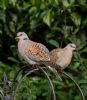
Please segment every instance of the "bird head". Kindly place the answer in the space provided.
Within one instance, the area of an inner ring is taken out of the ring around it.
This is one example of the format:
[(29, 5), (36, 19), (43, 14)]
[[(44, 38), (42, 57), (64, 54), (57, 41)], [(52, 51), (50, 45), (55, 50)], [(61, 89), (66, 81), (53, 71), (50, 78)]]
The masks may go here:
[(22, 40), (29, 40), (29, 39), (26, 33), (24, 32), (18, 32), (16, 38), (15, 38), (17, 41)]
[(76, 50), (76, 45), (72, 43), (70, 43), (65, 47), (67, 48), (73, 50), (71, 51)]

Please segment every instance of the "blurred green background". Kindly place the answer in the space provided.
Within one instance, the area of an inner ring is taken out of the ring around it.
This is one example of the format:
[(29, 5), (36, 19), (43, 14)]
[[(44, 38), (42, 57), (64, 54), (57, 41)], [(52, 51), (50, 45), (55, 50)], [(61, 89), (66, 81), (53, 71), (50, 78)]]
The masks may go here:
[[(18, 53), (17, 48), (17, 43), (14, 38), (15, 38), (17, 32), (22, 31), (26, 32), (28, 34), (29, 38), (33, 40), (33, 41), (40, 42), (47, 46), (49, 50), (51, 50), (57, 47), (63, 47), (67, 45), (69, 43), (75, 43), (77, 46), (77, 52), (75, 52), (71, 63), (69, 67), (65, 69), (65, 71), (71, 74), (75, 79), (78, 83), (82, 89), (86, 98), (87, 98), (87, 0), (0, 0), (0, 84), (2, 81), (4, 71), (8, 77), (9, 82), (13, 79), (14, 75), (19, 68), (25, 64), (25, 61), (22, 61)], [(16, 98), (16, 100), (50, 100), (51, 89), (46, 78), (41, 76), (31, 76), (26, 78), (22, 84), (18, 94)], [(52, 80), (55, 87), (56, 95), (58, 100), (69, 100), (81, 100), (80, 96), (73, 82), (66, 78), (64, 82), (59, 82), (52, 73), (50, 74), (49, 74)], [(1, 85), (0, 87), (0, 91), (4, 91)], [(17, 79), (20, 80), (20, 77)], [(21, 62), (21, 64), (18, 63)]]

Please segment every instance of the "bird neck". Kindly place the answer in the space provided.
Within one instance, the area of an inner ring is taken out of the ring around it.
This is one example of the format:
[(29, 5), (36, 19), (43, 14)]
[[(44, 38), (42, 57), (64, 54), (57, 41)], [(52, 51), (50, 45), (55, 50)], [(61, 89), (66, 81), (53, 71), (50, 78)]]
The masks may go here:
[(22, 46), (22, 47), (26, 45), (28, 42), (29, 44), (29, 40), (19, 40), (18, 43), (18, 47)]
[(67, 47), (63, 49), (67, 52), (69, 52), (67, 53), (72, 55), (73, 51), (71, 48), (67, 48)]

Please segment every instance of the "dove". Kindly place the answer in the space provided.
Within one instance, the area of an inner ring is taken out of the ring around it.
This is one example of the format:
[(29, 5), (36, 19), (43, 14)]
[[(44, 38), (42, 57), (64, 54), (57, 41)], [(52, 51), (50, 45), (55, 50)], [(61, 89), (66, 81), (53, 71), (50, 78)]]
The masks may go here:
[(18, 32), (16, 38), (14, 39), (18, 40), (18, 49), (19, 53), (24, 60), (28, 62), (28, 63), (33, 65), (38, 64), (42, 64), (47, 65), (51, 70), (53, 69), (49, 66), (53, 66), (56, 67), (57, 65), (53, 63), (51, 63), (49, 51), (47, 48), (47, 47), (40, 43), (35, 42), (29, 39), (29, 38), (25, 32)]
[(29, 39), (29, 38), (25, 32), (18, 32), (17, 35), (16, 40), (18, 40), (18, 48), (19, 54), (23, 57), (21, 58), (25, 58), (23, 59), (28, 62), (30, 64), (37, 64), (41, 62), (49, 62), (50, 61), (49, 50), (48, 51), (47, 47), (40, 43), (35, 42)]
[(50, 52), (50, 56), (51, 62), (55, 63), (61, 67), (61, 70), (65, 69), (70, 63), (73, 55), (73, 51), (76, 49), (76, 45), (72, 43), (70, 43), (64, 48), (58, 48), (54, 49), (51, 51)]

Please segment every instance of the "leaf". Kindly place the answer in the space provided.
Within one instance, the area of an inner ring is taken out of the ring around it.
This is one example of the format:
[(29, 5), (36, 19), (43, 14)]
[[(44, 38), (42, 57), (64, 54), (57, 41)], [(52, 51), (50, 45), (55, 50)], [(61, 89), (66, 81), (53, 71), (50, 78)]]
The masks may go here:
[(12, 21), (16, 23), (17, 22), (18, 16), (16, 14), (12, 13), (10, 13), (12, 18)]
[(59, 4), (59, 0), (54, 0), (57, 5)]
[(80, 52), (84, 52), (87, 53), (87, 47), (85, 48)]
[(0, 67), (5, 68), (6, 66), (6, 64), (0, 61)]
[(54, 46), (57, 47), (59, 47), (59, 45), (57, 41), (51, 39), (50, 41), (49, 39), (49, 43)]
[(85, 5), (87, 1), (85, 0), (78, 0), (79, 3)]
[(64, 7), (69, 7), (70, 5), (68, 1), (69, 0), (63, 0), (62, 2)]
[(23, 9), (25, 10), (30, 7), (30, 4), (25, 2), (23, 4)]
[(15, 6), (16, 2), (16, 0), (9, 0), (9, 4), (10, 3)]
[(4, 10), (0, 10), (0, 21), (1, 19), (4, 23), (6, 21), (6, 17), (5, 12)]
[(78, 13), (74, 12), (72, 13), (71, 14), (71, 18), (74, 23), (76, 26), (80, 26), (81, 22), (81, 18)]
[(12, 21), (10, 22), (9, 23), (9, 27), (12, 32), (15, 33), (15, 25), (13, 21)]
[(7, 76), (4, 72), (3, 81), (3, 86), (6, 87), (7, 86), (8, 78), (7, 80)]
[(68, 0), (69, 3), (72, 4), (76, 1), (74, 0)]
[(79, 67), (80, 65), (80, 63), (79, 62), (75, 62), (73, 66), (73, 69), (75, 69)]
[(59, 0), (49, 0), (49, 3), (54, 5), (58, 5), (59, 4)]
[(0, 7), (4, 9), (5, 10), (7, 8), (8, 4), (9, 1), (7, 0), (0, 0)]
[(4, 71), (3, 82), (3, 86), (6, 90), (8, 93), (10, 90), (10, 88), (8, 82), (7, 76)]
[(0, 90), (0, 98), (3, 100), (4, 100), (4, 96), (2, 92)]
[(72, 6), (73, 3), (74, 5), (75, 0), (63, 0), (62, 2), (64, 7), (67, 7), (65, 8)]
[(79, 84), (87, 84), (87, 79), (83, 80), (83, 79), (79, 81)]
[(41, 0), (35, 0), (35, 3), (38, 9), (40, 9), (41, 4)]
[(49, 26), (51, 26), (51, 12), (52, 11), (49, 10), (45, 11), (45, 13), (43, 19), (44, 23), (45, 23)]
[(8, 61), (9, 60), (13, 62), (17, 62), (16, 63), (18, 62), (15, 58), (11, 57), (8, 57)]
[(52, 27), (52, 31), (62, 32), (60, 33), (64, 34), (64, 30), (62, 28), (58, 27)]
[(34, 5), (35, 5), (35, 0), (30, 0), (31, 4)]
[(70, 33), (73, 29), (73, 27), (71, 26), (65, 25), (67, 26), (63, 26), (63, 33), (65, 38), (67, 38), (69, 34), (67, 33)]
[(85, 27), (86, 26), (87, 28), (87, 18), (85, 19), (84, 20), (82, 23), (84, 25), (81, 27)]

